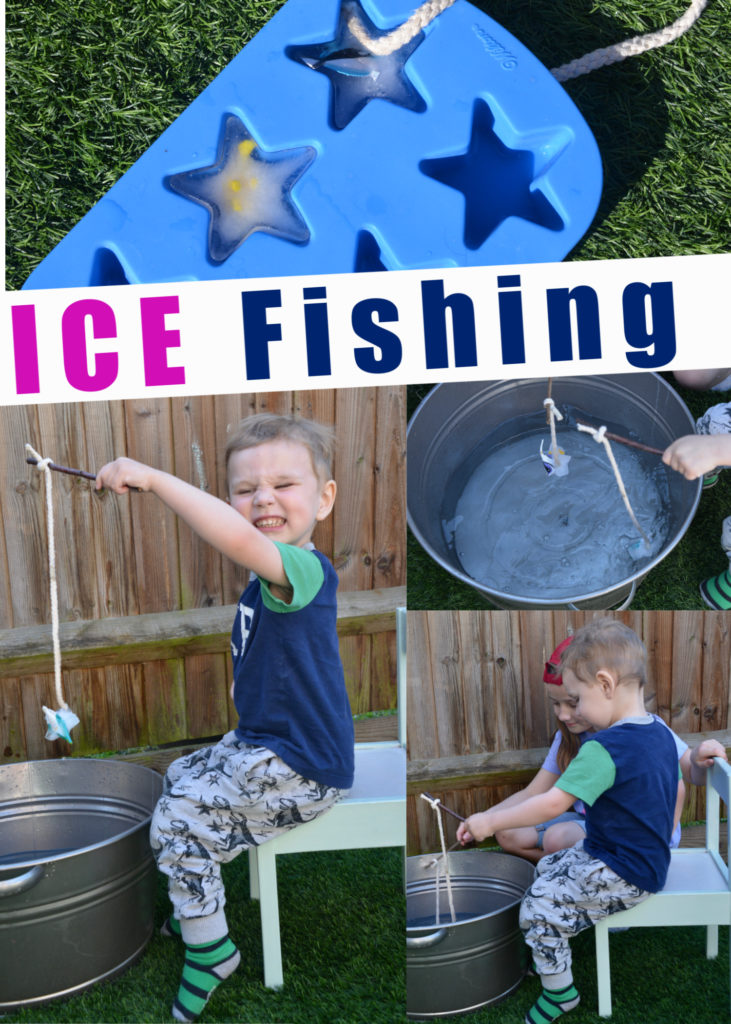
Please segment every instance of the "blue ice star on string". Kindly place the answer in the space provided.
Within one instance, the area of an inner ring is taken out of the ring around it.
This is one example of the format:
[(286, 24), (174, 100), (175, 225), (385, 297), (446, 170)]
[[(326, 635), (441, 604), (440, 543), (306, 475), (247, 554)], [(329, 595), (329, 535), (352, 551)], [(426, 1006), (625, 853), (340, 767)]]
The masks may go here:
[(289, 45), (285, 51), (287, 56), (328, 77), (331, 85), (330, 119), (332, 128), (343, 129), (372, 99), (382, 99), (420, 113), (426, 109), (425, 101), (405, 73), (404, 65), (424, 37), (423, 31), (391, 54), (381, 55), (369, 52), (350, 30), (349, 23), (355, 17), (369, 38), (376, 40), (388, 35), (392, 30), (379, 30), (365, 13), (359, 0), (341, 0), (338, 23), (335, 38), (330, 41), (307, 45)]
[(208, 256), (213, 263), (223, 263), (254, 231), (261, 231), (295, 243), (304, 244), (309, 240), (310, 230), (291, 197), (292, 188), (316, 156), (315, 148), (307, 147), (270, 152), (263, 152), (238, 116), (229, 113), (224, 119), (219, 141), (216, 163), (211, 165), (171, 175), (165, 178), (165, 184), (176, 193), (206, 207), (209, 211)]
[(470, 143), (466, 152), (460, 155), (422, 160), (419, 165), (421, 171), (428, 176), (463, 193), (465, 198), (464, 244), (468, 249), (477, 250), (503, 221), (511, 216), (517, 216), (553, 231), (559, 231), (564, 227), (562, 218), (543, 193), (530, 187), (537, 176), (533, 151), (512, 149), (503, 143), (494, 130), (494, 118), (487, 103), (480, 99), (474, 103)]

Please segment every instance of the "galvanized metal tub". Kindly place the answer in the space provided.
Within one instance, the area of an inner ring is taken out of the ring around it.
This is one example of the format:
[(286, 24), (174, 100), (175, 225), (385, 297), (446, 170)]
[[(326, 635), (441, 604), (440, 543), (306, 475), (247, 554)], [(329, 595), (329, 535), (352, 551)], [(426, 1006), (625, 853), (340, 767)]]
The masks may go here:
[[(668, 470), (670, 533), (662, 549), (636, 572), (619, 581), (606, 582), (585, 593), (567, 593), (557, 600), (533, 591), (517, 594), (491, 588), (465, 573), (443, 530), (443, 496), (457, 489), (455, 483), (472, 453), (488, 439), (496, 445), (534, 429), (541, 416), (548, 385), (545, 379), (444, 383), (431, 390), (412, 416), (407, 433), (407, 517), (410, 528), (426, 552), (451, 575), (469, 585), (498, 608), (607, 608), (630, 605), (637, 583), (669, 554), (685, 533), (695, 513), (702, 490), (702, 480), (689, 481), (677, 473)], [(564, 401), (574, 407), (591, 411), (591, 423), (620, 423), (624, 434), (633, 434), (648, 445), (662, 450), (677, 437), (695, 432), (695, 421), (679, 395), (662, 377), (651, 373), (554, 378), (551, 395), (559, 405)]]
[(152, 934), (156, 871), (148, 839), (150, 818), (162, 789), (162, 778), (151, 769), (112, 760), (80, 758), (31, 762), (0, 766), (0, 1012), (68, 996), (126, 969), (141, 953)]
[(501, 1001), (518, 987), (528, 966), (527, 950), (518, 923), (519, 905), (534, 876), (534, 866), (521, 858), (502, 853), (472, 850), (448, 853), (454, 903), (457, 922), (452, 924), (447, 891), (442, 873), (439, 894), (439, 924), (435, 924), (436, 892), (434, 868), (424, 867), (426, 857), (410, 857), (407, 863), (407, 1018), (426, 1019), (467, 1013)]

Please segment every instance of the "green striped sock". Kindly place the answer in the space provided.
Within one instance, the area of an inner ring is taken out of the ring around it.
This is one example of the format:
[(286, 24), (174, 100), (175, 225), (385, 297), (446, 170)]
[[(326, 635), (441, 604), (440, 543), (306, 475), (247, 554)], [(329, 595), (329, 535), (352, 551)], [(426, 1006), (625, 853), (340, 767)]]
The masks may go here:
[(548, 990), (543, 988), (540, 996), (525, 1016), (525, 1024), (549, 1024), (580, 1003), (580, 996), (573, 983), (563, 988), (558, 990)]
[(195, 1020), (203, 1010), (208, 1000), (219, 984), (237, 968), (240, 962), (240, 953), (229, 937), (225, 936), (213, 942), (201, 945), (187, 945), (185, 961), (180, 987), (172, 1009), (174, 1019), (181, 1022), (190, 1022)]
[(700, 585), (700, 589), (701, 595), (705, 603), (710, 607), (716, 610), (726, 610), (731, 609), (731, 580), (728, 570), (715, 577), (703, 581)]
[(181, 938), (181, 929), (180, 922), (172, 915), (167, 918), (161, 927), (160, 932), (162, 936)]

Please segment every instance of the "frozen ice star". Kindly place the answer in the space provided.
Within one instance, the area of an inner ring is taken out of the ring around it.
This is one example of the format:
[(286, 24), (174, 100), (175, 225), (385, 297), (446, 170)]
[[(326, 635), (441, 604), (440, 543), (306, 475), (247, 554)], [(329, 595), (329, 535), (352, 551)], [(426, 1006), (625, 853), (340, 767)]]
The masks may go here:
[(415, 49), (424, 39), (424, 32), (419, 32), (413, 39), (390, 54), (378, 55), (367, 51), (348, 27), (351, 19), (355, 17), (370, 38), (378, 40), (392, 30), (379, 30), (365, 14), (359, 0), (341, 0), (338, 23), (335, 38), (329, 41), (308, 45), (290, 45), (285, 50), (286, 56), (328, 76), (331, 86), (330, 118), (332, 127), (338, 130), (344, 128), (372, 99), (383, 99), (416, 112), (423, 112), (426, 108), (425, 101), (406, 75), (404, 65)]
[(295, 243), (304, 244), (309, 240), (310, 230), (291, 197), (292, 188), (313, 160), (317, 152), (311, 146), (266, 153), (262, 151), (239, 117), (229, 113), (224, 119), (215, 164), (167, 176), (164, 182), (171, 190), (206, 207), (210, 215), (208, 238), (209, 259), (215, 263), (223, 263), (254, 231), (262, 231)]

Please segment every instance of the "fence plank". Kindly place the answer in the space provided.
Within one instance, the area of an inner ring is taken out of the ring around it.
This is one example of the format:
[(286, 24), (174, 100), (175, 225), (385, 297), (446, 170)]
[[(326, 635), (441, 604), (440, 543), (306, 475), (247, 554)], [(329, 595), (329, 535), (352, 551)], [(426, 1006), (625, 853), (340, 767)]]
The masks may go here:
[(336, 397), (336, 429), (339, 442), (338, 472), (348, 479), (347, 489), (341, 486), (333, 513), (334, 541), (333, 561), (343, 588), (350, 590), (363, 590), (371, 587), (373, 578), (373, 547), (374, 525), (373, 476), (375, 421), (375, 404), (374, 389), (358, 389), (354, 392), (338, 391)]
[(374, 545), (372, 586), (383, 587), (396, 585), (402, 580), (405, 567), (405, 551), (403, 541), (403, 510), (406, 506), (405, 464), (406, 452), (405, 443), (403, 398), (400, 392), (393, 389), (378, 388), (376, 392), (376, 404), (375, 445), (373, 470), (374, 504)]
[[(177, 569), (177, 547), (178, 541), (177, 518), (160, 500), (148, 494), (132, 493), (114, 497), (119, 502), (129, 502), (133, 528), (133, 566), (129, 567), (136, 577), (139, 608), (141, 612), (170, 611), (180, 606), (179, 575)], [(170, 405), (164, 400), (146, 398), (126, 403), (127, 454), (132, 458), (169, 473), (175, 474)]]
[[(172, 432), (175, 475), (202, 490), (215, 496), (225, 497), (225, 490), (220, 487), (217, 470), (214, 401), (211, 397), (190, 397), (172, 407)], [(180, 579), (180, 608), (199, 608), (221, 603), (222, 579), (222, 557), (217, 550), (205, 542), (183, 522), (178, 520), (178, 552)]]

